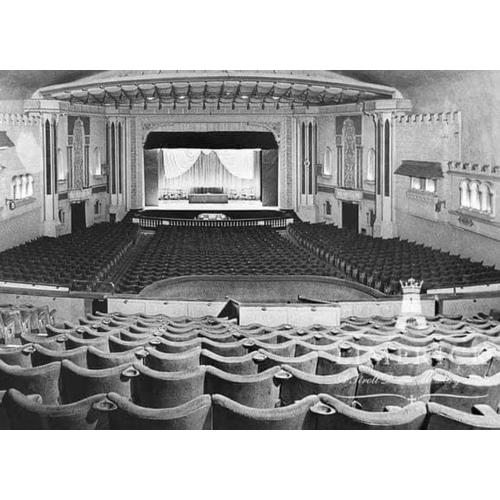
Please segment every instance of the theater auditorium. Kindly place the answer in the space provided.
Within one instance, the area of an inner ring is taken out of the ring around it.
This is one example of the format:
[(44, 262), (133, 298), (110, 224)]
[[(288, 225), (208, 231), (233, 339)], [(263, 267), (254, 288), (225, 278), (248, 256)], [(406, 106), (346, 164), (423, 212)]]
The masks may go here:
[(59, 72), (1, 71), (0, 83), (0, 430), (500, 430), (500, 222), (495, 193), (500, 192), (499, 89), (500, 74), (492, 71), (187, 70), (118, 70)]

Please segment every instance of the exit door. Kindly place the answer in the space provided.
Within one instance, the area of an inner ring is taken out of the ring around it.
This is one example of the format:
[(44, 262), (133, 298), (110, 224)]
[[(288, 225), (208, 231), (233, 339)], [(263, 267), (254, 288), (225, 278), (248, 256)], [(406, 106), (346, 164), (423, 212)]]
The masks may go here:
[(71, 205), (71, 223), (72, 233), (75, 233), (83, 231), (86, 229), (86, 202), (81, 202), (79, 203), (75, 203)]
[(345, 229), (349, 229), (354, 231), (359, 232), (359, 205), (352, 203), (343, 202), (342, 207), (342, 227)]

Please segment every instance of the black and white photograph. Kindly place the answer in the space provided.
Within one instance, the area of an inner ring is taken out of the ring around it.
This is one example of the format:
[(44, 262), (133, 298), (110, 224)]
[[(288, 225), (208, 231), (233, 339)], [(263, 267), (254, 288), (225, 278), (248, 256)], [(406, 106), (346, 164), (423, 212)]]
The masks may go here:
[(1, 70), (0, 79), (0, 428), (4, 430), (238, 431), (289, 430), (500, 430), (500, 377), (500, 71), (485, 70)]

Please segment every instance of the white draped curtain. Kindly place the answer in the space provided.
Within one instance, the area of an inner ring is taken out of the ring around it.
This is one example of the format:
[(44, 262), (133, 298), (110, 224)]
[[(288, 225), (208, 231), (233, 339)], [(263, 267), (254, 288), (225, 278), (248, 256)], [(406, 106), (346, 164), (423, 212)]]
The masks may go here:
[(169, 149), (163, 151), (163, 155), (165, 170), (165, 175), (167, 179), (173, 179), (182, 176), (191, 169), (202, 155), (216, 154), (224, 167), (228, 170), (230, 174), (238, 178), (248, 180), (253, 180), (255, 176), (255, 150), (220, 150), (214, 151), (210, 150), (188, 149)]
[(162, 151), (162, 163), (160, 160), (159, 185), (161, 195), (172, 190), (181, 190), (185, 195), (189, 193), (190, 189), (199, 187), (206, 188), (223, 188), (227, 195), (232, 191), (241, 194), (253, 195), (260, 199), (260, 165), (258, 161), (259, 155), (255, 150), (219, 150), (215, 151), (194, 149), (169, 149)]

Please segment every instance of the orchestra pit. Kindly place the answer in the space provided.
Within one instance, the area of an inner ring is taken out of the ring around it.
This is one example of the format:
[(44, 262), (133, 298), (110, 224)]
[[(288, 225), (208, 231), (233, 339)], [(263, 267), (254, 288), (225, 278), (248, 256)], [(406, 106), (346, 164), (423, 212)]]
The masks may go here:
[[(92, 72), (27, 88), (25, 100), (0, 99), (0, 430), (453, 430), (500, 429), (500, 220), (495, 197), (500, 188), (500, 150), (486, 125), (499, 104), (493, 94), (500, 78), (493, 72), (482, 77), (483, 92), (491, 98), (491, 109), (477, 104), (477, 72), (447, 72), (439, 78), (424, 70), (409, 83), (399, 72), (307, 70), (143, 70)], [(453, 108), (435, 108), (435, 96), (446, 96), (449, 88), (455, 89)]]

